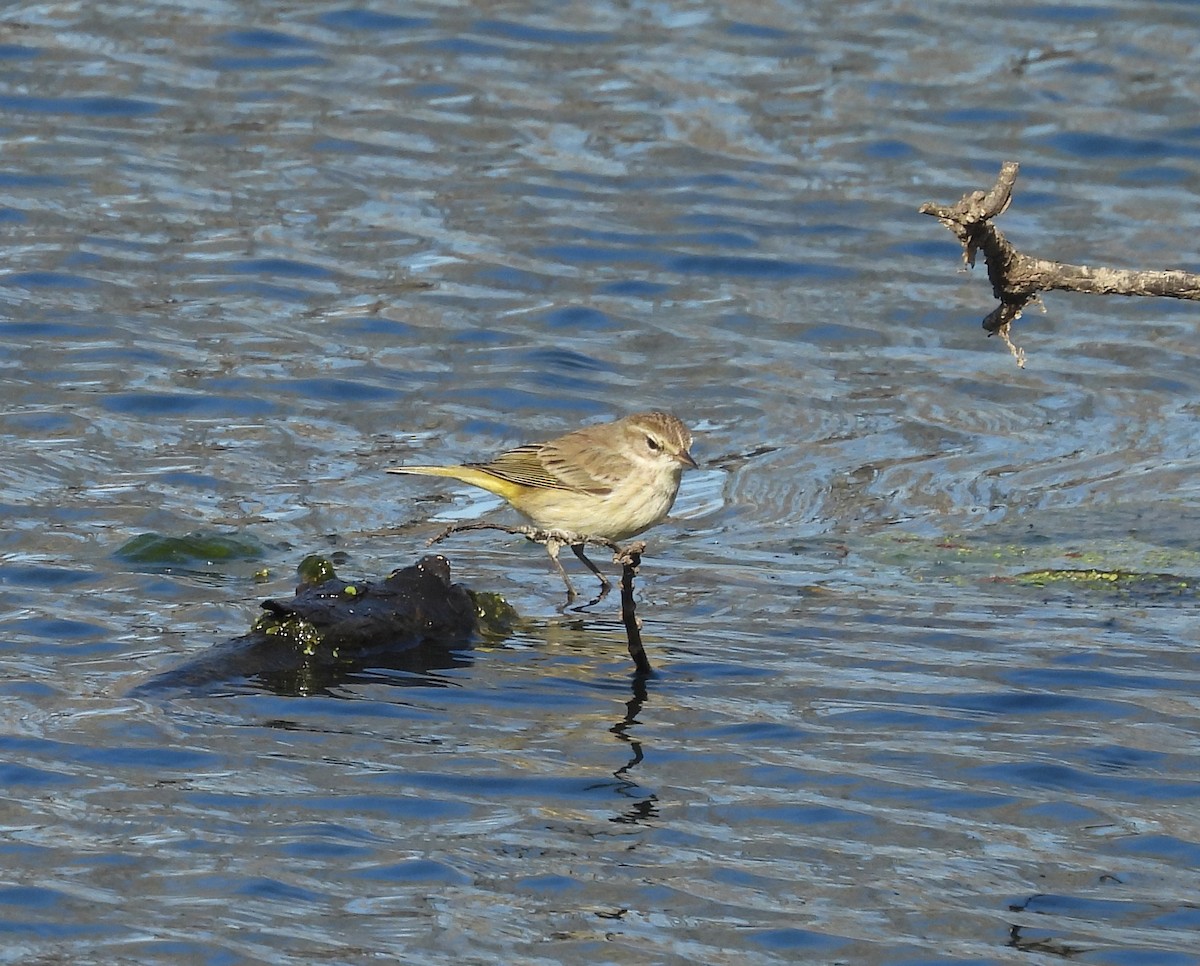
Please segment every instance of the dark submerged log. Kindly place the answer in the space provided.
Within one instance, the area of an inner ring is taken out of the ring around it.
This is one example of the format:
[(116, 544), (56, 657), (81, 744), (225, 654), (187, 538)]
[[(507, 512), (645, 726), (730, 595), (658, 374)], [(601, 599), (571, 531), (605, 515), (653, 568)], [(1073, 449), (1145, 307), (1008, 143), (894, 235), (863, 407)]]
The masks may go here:
[(236, 637), (140, 685), (134, 694), (176, 691), (210, 694), (224, 690), (269, 689), (286, 695), (325, 692), (367, 668), (424, 672), (469, 664), (471, 659), (461, 652), (481, 636), (481, 614), (492, 631), (512, 618), (512, 610), (494, 595), (477, 595), (451, 579), (449, 562), (441, 555), (430, 555), (380, 581), (349, 581), (337, 578), (328, 562), (310, 557), (301, 567), (302, 581), (292, 599), (263, 601), (264, 612), (249, 633)]

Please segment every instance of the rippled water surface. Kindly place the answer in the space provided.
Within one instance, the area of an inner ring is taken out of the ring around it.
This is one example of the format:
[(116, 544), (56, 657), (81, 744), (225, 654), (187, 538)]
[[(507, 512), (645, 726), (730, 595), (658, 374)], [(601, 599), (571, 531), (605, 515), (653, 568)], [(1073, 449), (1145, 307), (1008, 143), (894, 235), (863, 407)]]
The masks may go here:
[[(1200, 8), (1188, 3), (739, 3), (214, 3), (25, 4), (0, 21), (0, 387), (0, 641), (0, 961), (48, 963), (983, 963), (1194, 964), (1200, 944), (1200, 673), (1197, 669), (1200, 369), (1194, 304), (1052, 295), (1016, 327), (1030, 362), (1023, 371), (978, 325), (993, 305), (984, 271), (963, 274), (955, 240), (917, 207), (990, 184), (1004, 159), (1023, 163), (1015, 200), (1000, 224), (1023, 249), (1069, 262), (1197, 269)], [(655, 676), (635, 682), (613, 603), (572, 613), (541, 549), (494, 532), (465, 533), (442, 545), (460, 581), (504, 595), (522, 615), (510, 635), (412, 665), (366, 666), (314, 687), (232, 682), (208, 694), (157, 692), (138, 685), (246, 630), (263, 598), (289, 595), (305, 554), (331, 555), (344, 576), (375, 577), (412, 562), (447, 521), (508, 517), (491, 498), (436, 480), (384, 476), (390, 464), (473, 458), (623, 412), (670, 408), (694, 426), (700, 471), (687, 475), (672, 519), (653, 531), (638, 586)], [(153, 568), (116, 553), (138, 534), (235, 536), (257, 550), (228, 560)]]

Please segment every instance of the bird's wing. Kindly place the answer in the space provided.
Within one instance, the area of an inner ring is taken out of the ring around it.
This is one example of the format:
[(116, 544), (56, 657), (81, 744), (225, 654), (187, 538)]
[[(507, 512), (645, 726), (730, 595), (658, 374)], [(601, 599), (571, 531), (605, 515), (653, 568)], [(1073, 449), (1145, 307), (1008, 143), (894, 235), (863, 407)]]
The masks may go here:
[(608, 426), (584, 427), (541, 446), (538, 456), (546, 469), (569, 488), (599, 496), (607, 496), (622, 482), (627, 479), (632, 467), (628, 458), (621, 455), (614, 449), (611, 439), (605, 437)]
[(515, 484), (538, 488), (557, 489), (574, 489), (577, 488), (544, 465), (541, 454), (544, 447), (539, 444), (528, 444), (508, 451), (487, 462), (466, 464), (501, 479)]
[(611, 444), (595, 437), (596, 431), (604, 427), (586, 427), (549, 442), (524, 445), (508, 451), (486, 463), (468, 464), (501, 479), (518, 484), (541, 488), (569, 490), (600, 496), (608, 496), (615, 486), (626, 478), (631, 468), (629, 460), (612, 452)]

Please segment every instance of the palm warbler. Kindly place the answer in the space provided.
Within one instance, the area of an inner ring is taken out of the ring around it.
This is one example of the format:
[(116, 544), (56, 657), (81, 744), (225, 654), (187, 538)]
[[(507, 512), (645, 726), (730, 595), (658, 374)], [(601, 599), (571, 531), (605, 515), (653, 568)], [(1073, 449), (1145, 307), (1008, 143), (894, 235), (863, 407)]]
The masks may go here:
[(572, 598), (576, 593), (557, 555), (561, 546), (569, 545), (577, 557), (598, 577), (605, 592), (610, 582), (584, 553), (583, 537), (594, 537), (618, 541), (637, 535), (664, 519), (673, 506), (684, 468), (697, 466), (689, 452), (692, 434), (677, 417), (659, 411), (631, 415), (605, 424), (588, 426), (546, 442), (524, 445), (508, 451), (487, 462), (440, 466), (407, 466), (388, 469), (389, 473), (450, 477), (499, 495), (539, 529), (558, 532), (544, 543)]

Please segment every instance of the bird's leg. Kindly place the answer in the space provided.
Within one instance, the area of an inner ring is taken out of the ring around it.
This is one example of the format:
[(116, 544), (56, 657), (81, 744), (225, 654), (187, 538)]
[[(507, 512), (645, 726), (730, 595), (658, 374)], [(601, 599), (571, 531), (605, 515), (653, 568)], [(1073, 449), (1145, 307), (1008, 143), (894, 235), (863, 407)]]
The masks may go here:
[(611, 587), (611, 583), (608, 579), (592, 561), (585, 555), (583, 543), (576, 543), (570, 545), (573, 552), (580, 561), (584, 563), (599, 580), (601, 585), (600, 597), (596, 600), (602, 599), (609, 591)]
[(551, 530), (528, 526), (514, 527), (485, 522), (451, 524), (427, 542), (427, 546), (432, 546), (454, 533), (471, 530), (492, 529), (523, 536), (546, 547), (547, 552), (567, 588), (569, 605), (578, 595), (559, 558), (561, 548), (569, 545), (574, 553), (600, 581), (601, 587), (600, 593), (588, 606), (601, 600), (611, 589), (611, 582), (584, 553), (586, 543), (600, 544), (619, 554), (623, 549), (614, 542), (605, 538), (591, 536), (558, 529)]
[(568, 598), (568, 604), (575, 599), (578, 595), (559, 558), (560, 549), (564, 545), (563, 541), (551, 536), (542, 541), (552, 562), (566, 585)]
[(558, 559), (558, 552), (564, 546), (570, 546), (574, 554), (600, 580), (600, 592), (588, 605), (595, 604), (604, 598), (611, 589), (611, 583), (601, 570), (585, 555), (584, 548), (588, 542), (599, 543), (616, 551), (620, 549), (615, 543), (609, 540), (565, 530), (543, 530), (535, 528), (530, 528), (524, 532), (528, 538), (544, 544), (551, 553), (551, 556), (568, 586), (570, 593), (568, 604), (574, 598), (575, 592)]

